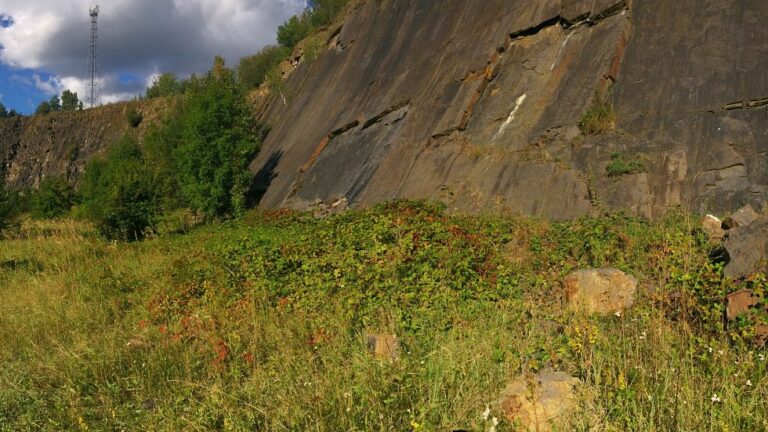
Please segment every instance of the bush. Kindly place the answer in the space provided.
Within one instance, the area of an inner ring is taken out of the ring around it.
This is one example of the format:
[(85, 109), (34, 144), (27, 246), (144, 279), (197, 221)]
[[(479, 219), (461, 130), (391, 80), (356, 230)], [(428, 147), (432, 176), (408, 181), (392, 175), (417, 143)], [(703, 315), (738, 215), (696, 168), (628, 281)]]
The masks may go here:
[(279, 65), (290, 53), (285, 47), (277, 46), (267, 46), (258, 53), (252, 56), (241, 58), (238, 69), (238, 80), (248, 89), (258, 88), (266, 79), (270, 71), (280, 66)]
[(611, 155), (611, 160), (606, 167), (606, 174), (608, 177), (612, 177), (639, 173), (645, 171), (645, 167), (644, 163), (640, 158), (625, 156), (619, 153), (615, 153)]
[(102, 158), (91, 161), (86, 170), (81, 189), (84, 214), (96, 224), (102, 234), (109, 239), (113, 239), (129, 241), (142, 239), (155, 222), (159, 210), (157, 193), (151, 172), (147, 168), (140, 148), (134, 139), (126, 136)]
[(64, 179), (58, 178), (50, 178), (42, 181), (38, 190), (32, 193), (31, 197), (30, 208), (32, 217), (39, 219), (51, 219), (61, 216), (70, 210), (75, 201), (75, 194), (74, 190)]
[(331, 24), (348, 2), (348, 0), (310, 0), (306, 11), (298, 16), (294, 16), (284, 23), (278, 29), (277, 39), (280, 45), (291, 50), (302, 40), (308, 36), (314, 31), (319, 28)]
[(141, 123), (144, 117), (138, 111), (135, 107), (130, 107), (126, 112), (126, 120), (129, 125), (133, 128), (138, 127)]
[(602, 98), (596, 97), (593, 101), (592, 105), (586, 113), (582, 117), (579, 123), (579, 128), (584, 135), (598, 135), (609, 131), (615, 129), (616, 125), (616, 115), (611, 104)]
[(250, 177), (248, 166), (258, 150), (257, 137), (243, 91), (236, 82), (234, 73), (224, 67), (223, 59), (217, 58), (213, 70), (204, 77), (190, 83), (178, 123), (180, 128), (180, 141), (172, 153), (178, 170), (179, 182), (183, 196), (193, 209), (200, 211), (208, 217), (240, 214), (245, 208), (245, 197)]
[(147, 89), (146, 96), (148, 99), (171, 96), (175, 95), (182, 94), (184, 90), (184, 82), (179, 81), (175, 74), (171, 73), (163, 73), (154, 79), (152, 86)]

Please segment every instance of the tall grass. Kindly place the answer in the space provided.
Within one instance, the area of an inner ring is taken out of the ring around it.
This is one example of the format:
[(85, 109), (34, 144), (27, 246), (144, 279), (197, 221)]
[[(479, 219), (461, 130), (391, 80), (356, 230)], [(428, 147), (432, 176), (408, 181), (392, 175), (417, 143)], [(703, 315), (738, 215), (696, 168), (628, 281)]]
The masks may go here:
[[(253, 213), (240, 221), (200, 227), (192, 232), (130, 244), (105, 242), (80, 221), (26, 222), (0, 246), (0, 430), (312, 430), (321, 431), (488, 430), (480, 414), (488, 407), (501, 419), (495, 404), (504, 386), (518, 374), (549, 369), (566, 370), (582, 380), (577, 413), (562, 420), (561, 430), (766, 430), (768, 418), (765, 351), (754, 348), (748, 337), (710, 317), (715, 292), (740, 288), (709, 280), (708, 245), (685, 216), (676, 215), (654, 225), (624, 215), (554, 224), (520, 217), (466, 217), (446, 215), (441, 208), (421, 203), (397, 203), (317, 221), (302, 213)], [(561, 307), (558, 283), (571, 269), (613, 264), (636, 275), (642, 284), (637, 305), (619, 316), (597, 317), (575, 315)], [(366, 353), (365, 333), (395, 332), (403, 343), (401, 358), (393, 361), (376, 360)], [(497, 430), (516, 430), (503, 419)]]

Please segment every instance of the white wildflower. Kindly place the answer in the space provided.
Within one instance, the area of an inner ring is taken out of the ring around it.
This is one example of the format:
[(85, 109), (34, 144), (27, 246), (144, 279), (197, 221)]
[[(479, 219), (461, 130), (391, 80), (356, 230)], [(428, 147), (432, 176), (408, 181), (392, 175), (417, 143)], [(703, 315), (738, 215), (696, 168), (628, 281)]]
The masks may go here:
[(751, 380), (748, 379), (746, 382), (746, 386), (751, 387), (752, 385)]
[(765, 355), (761, 353), (760, 355), (759, 353), (759, 360), (761, 361), (765, 361)]
[(482, 417), (484, 421), (487, 421), (489, 418), (491, 411), (489, 406), (487, 406), (485, 410), (482, 414)]
[(714, 404), (715, 403), (721, 402), (721, 399), (716, 393), (712, 395), (711, 400)]
[(615, 314), (615, 316), (620, 318), (621, 316), (621, 311), (617, 311)]

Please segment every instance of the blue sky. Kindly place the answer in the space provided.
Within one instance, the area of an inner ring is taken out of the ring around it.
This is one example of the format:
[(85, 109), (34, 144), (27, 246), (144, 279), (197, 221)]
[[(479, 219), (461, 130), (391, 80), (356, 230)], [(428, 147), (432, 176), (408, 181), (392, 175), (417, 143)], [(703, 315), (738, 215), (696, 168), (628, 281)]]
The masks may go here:
[[(266, 45), (274, 43), (277, 26), (306, 7), (303, 0), (102, 0), (100, 5), (99, 28), (99, 61), (101, 102), (105, 103), (132, 98), (143, 91), (156, 75), (162, 72), (173, 72), (182, 77), (207, 70), (215, 55), (223, 55), (230, 65), (235, 65), (240, 57), (254, 53)], [(15, 109), (26, 114), (31, 113), (39, 103), (66, 89), (78, 92), (81, 100), (85, 99), (88, 47), (90, 33), (89, 0), (0, 0), (0, 101), (9, 109)]]

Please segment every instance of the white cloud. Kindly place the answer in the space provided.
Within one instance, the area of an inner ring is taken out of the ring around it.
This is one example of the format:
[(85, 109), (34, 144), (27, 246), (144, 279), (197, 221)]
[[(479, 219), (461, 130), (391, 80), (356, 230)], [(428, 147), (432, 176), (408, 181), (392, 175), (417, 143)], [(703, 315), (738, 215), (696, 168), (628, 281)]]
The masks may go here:
[[(305, 0), (108, 0), (100, 4), (99, 31), (99, 67), (102, 80), (102, 96), (105, 102), (132, 97), (141, 92), (155, 73), (168, 71), (183, 75), (206, 70), (210, 65), (214, 55), (223, 55), (232, 66), (240, 57), (254, 53), (267, 44), (274, 43), (276, 27), (304, 7)], [(84, 99), (90, 29), (89, 7), (92, 0), (0, 0), (0, 13), (12, 17), (15, 24), (7, 28), (0, 27), (0, 62), (15, 68), (30, 69), (41, 72), (35, 79), (34, 86), (47, 93), (67, 88), (77, 92)], [(51, 79), (40, 78), (51, 74)], [(126, 75), (135, 79), (125, 80)]]

